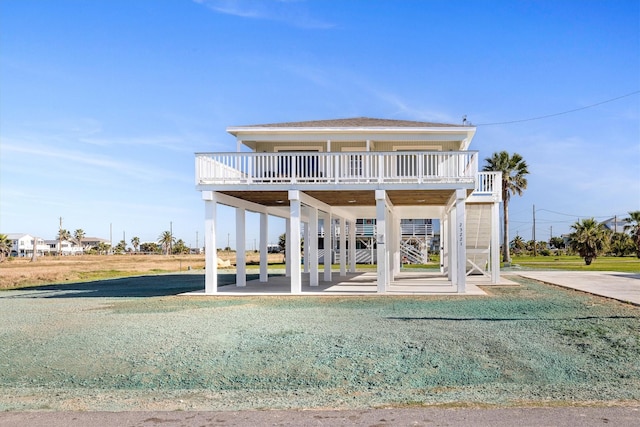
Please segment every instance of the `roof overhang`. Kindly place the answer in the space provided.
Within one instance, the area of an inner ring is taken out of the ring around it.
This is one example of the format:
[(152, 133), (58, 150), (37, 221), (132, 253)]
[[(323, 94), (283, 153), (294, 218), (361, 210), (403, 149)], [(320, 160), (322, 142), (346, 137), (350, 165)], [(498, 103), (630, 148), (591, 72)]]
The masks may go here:
[(474, 126), (443, 126), (438, 126), (312, 126), (306, 127), (302, 126), (246, 126), (228, 127), (227, 131), (248, 147), (255, 148), (255, 142), (270, 142), (277, 143), (299, 141), (311, 142), (344, 141), (460, 141), (460, 150), (466, 150), (477, 130)]

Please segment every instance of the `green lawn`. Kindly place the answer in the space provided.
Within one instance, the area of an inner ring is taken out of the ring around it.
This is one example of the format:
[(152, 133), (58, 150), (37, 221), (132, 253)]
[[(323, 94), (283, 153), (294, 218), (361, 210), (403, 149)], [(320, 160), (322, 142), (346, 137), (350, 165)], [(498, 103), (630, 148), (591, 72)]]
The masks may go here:
[(590, 266), (586, 266), (584, 260), (577, 256), (512, 256), (512, 265), (517, 265), (524, 268), (547, 269), (553, 269), (577, 271), (607, 271), (630, 272), (640, 272), (640, 260), (636, 257), (599, 257), (593, 261)]

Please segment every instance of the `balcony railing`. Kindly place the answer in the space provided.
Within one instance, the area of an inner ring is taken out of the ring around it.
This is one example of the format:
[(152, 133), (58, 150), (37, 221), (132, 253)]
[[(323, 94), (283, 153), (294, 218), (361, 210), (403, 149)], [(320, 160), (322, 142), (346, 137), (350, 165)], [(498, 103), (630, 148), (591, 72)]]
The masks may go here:
[(222, 185), (245, 184), (311, 184), (315, 183), (334, 184), (383, 183), (441, 183), (474, 182), (477, 174), (477, 151), (465, 151), (463, 152), (359, 152), (337, 153), (304, 152), (256, 153), (196, 153), (196, 185), (218, 184)]
[(478, 172), (476, 182), (475, 188), (473, 194), (478, 196), (483, 195), (491, 195), (501, 197), (502, 187), (502, 176), (501, 172)]

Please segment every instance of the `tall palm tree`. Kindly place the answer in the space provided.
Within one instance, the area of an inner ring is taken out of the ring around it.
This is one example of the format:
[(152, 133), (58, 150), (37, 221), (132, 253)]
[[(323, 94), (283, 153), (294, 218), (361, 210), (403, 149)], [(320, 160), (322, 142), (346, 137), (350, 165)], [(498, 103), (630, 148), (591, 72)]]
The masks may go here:
[(158, 241), (158, 242), (162, 247), (165, 253), (165, 255), (168, 255), (171, 247), (174, 242), (174, 240), (171, 232), (169, 231), (165, 231), (159, 236)]
[(630, 231), (636, 247), (636, 254), (639, 259), (640, 257), (640, 211), (633, 211), (629, 213), (630, 217), (626, 218), (625, 217), (625, 221), (630, 223), (624, 226), (625, 231)]
[(509, 224), (508, 211), (508, 206), (511, 194), (516, 194), (520, 196), (527, 186), (527, 181), (526, 177), (529, 173), (527, 164), (523, 157), (517, 153), (510, 155), (505, 151), (493, 153), (492, 157), (485, 159), (485, 164), (483, 171), (502, 172), (502, 189), (503, 211), (503, 262), (511, 262), (509, 247), (509, 237), (508, 228)]
[(570, 245), (573, 250), (577, 251), (584, 260), (586, 265), (590, 265), (595, 258), (606, 250), (609, 240), (609, 236), (608, 231), (603, 224), (599, 224), (594, 218), (588, 218), (575, 223), (570, 227), (574, 230), (569, 236)]
[(6, 256), (10, 253), (12, 245), (11, 241), (8, 237), (8, 236), (4, 234), (0, 234), (0, 262), (4, 261), (5, 256)]
[(74, 238), (78, 246), (84, 250), (82, 242), (82, 240), (85, 236), (85, 233), (83, 229), (76, 229), (74, 233)]
[(134, 251), (137, 252), (140, 245), (140, 238), (136, 236), (131, 239), (131, 243), (134, 248)]

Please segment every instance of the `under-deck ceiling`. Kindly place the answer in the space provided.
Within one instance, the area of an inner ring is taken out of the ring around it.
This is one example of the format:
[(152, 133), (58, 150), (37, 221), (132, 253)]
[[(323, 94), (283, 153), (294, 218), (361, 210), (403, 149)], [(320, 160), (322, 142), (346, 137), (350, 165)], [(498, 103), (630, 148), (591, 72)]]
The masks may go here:
[[(445, 206), (455, 190), (414, 190), (410, 191), (392, 190), (387, 192), (388, 197), (393, 205), (398, 206)], [(309, 196), (331, 206), (375, 206), (375, 190), (358, 190), (304, 191), (300, 190)], [(288, 191), (220, 191), (224, 194), (266, 206), (289, 206)], [(469, 195), (472, 190), (468, 190)]]

